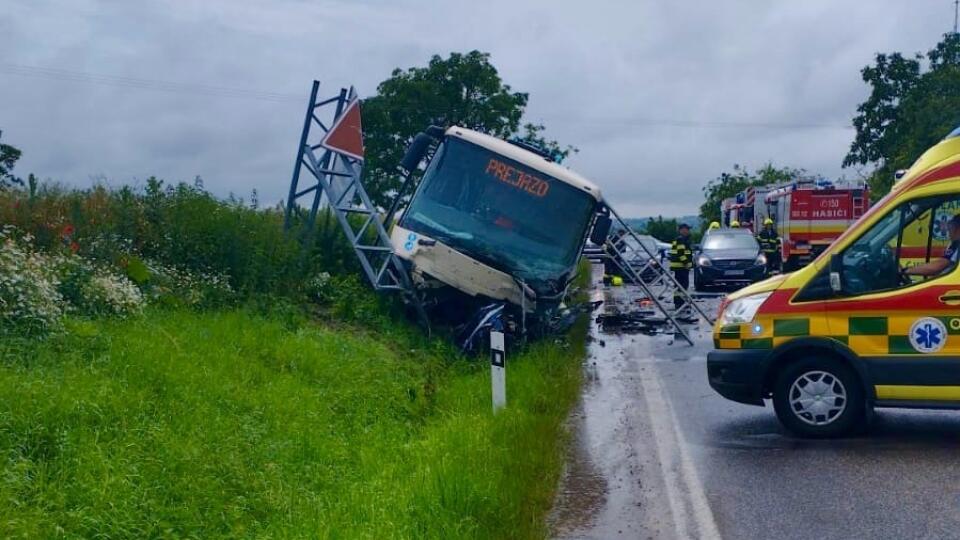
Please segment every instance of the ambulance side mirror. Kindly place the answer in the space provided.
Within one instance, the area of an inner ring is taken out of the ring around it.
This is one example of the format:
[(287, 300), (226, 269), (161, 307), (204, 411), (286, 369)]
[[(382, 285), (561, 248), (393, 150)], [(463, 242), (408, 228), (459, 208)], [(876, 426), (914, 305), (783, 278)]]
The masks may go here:
[(833, 254), (830, 259), (829, 280), (831, 290), (835, 293), (842, 293), (842, 281), (843, 259), (841, 254)]
[(610, 229), (612, 225), (612, 221), (608, 214), (599, 214), (596, 219), (590, 236), (590, 242), (596, 245), (603, 245), (606, 241), (609, 235)]

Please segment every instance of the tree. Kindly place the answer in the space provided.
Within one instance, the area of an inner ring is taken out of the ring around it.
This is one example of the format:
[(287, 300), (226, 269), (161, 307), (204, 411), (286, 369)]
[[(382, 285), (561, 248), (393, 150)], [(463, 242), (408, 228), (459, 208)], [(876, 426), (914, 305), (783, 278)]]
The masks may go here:
[(0, 189), (6, 188), (13, 184), (23, 184), (22, 180), (15, 177), (11, 172), (17, 162), (22, 154), (20, 150), (12, 146), (6, 144), (0, 143)]
[(723, 200), (734, 196), (751, 186), (761, 186), (795, 180), (807, 172), (803, 169), (788, 167), (778, 167), (769, 162), (754, 173), (750, 173), (747, 168), (734, 164), (732, 172), (723, 172), (717, 177), (709, 181), (703, 188), (705, 199), (704, 203), (700, 206), (701, 228), (705, 229), (713, 221), (721, 222), (720, 207)]
[(907, 168), (927, 149), (960, 124), (960, 36), (950, 33), (927, 54), (906, 58), (901, 53), (877, 54), (874, 65), (864, 67), (861, 72), (863, 80), (871, 87), (870, 96), (857, 107), (857, 115), (852, 122), (857, 132), (842, 166), (873, 166), (867, 176), (874, 197), (884, 195), (892, 186), (895, 170)]
[(522, 142), (541, 148), (549, 154), (554, 161), (560, 163), (572, 153), (576, 153), (580, 150), (570, 145), (562, 146), (556, 141), (546, 139), (542, 134), (545, 130), (545, 126), (541, 124), (526, 123), (523, 127), (523, 135), (517, 138)]
[(673, 218), (665, 220), (661, 215), (656, 218), (650, 217), (645, 225), (645, 233), (663, 242), (671, 242), (678, 236), (678, 224), (677, 219)]
[(528, 123), (520, 125), (529, 94), (515, 91), (502, 81), (488, 54), (474, 50), (466, 54), (451, 53), (447, 59), (434, 55), (426, 67), (415, 67), (405, 70), (395, 69), (389, 78), (378, 85), (377, 94), (362, 101), (365, 142), (365, 186), (376, 204), (387, 207), (399, 185), (398, 165), (411, 139), (430, 125), (444, 126), (459, 125), (505, 139), (518, 135), (523, 128), (521, 139), (554, 152), (561, 159), (576, 149), (560, 146), (557, 142), (543, 138), (544, 125)]

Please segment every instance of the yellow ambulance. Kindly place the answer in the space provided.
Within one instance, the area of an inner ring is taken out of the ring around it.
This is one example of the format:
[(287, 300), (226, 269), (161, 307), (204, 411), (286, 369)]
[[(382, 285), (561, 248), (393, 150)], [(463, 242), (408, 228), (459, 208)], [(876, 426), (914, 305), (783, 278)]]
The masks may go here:
[(736, 292), (723, 301), (713, 335), (715, 349), (709, 353), (707, 365), (709, 383), (720, 395), (735, 401), (762, 406), (770, 398), (779, 419), (791, 431), (801, 436), (826, 437), (843, 435), (863, 425), (874, 407), (960, 408), (960, 270), (957, 263), (960, 244), (960, 217), (951, 222), (960, 212), (960, 128), (920, 157), (888, 194), (857, 221), (810, 265), (792, 274), (773, 277)]

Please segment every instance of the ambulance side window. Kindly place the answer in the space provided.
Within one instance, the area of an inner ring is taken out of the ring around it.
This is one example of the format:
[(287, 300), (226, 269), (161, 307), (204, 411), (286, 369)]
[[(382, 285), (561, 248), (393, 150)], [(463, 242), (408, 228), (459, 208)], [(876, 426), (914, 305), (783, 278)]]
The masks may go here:
[(947, 224), (954, 215), (960, 214), (960, 197), (956, 197), (945, 201), (938, 206), (933, 214), (933, 221), (931, 225), (930, 252), (930, 259), (942, 257), (950, 243), (949, 233)]
[(946, 222), (960, 210), (960, 195), (951, 195), (924, 198), (905, 202), (880, 219), (842, 253), (843, 268), (842, 283), (844, 296), (853, 296), (908, 287), (923, 280), (918, 277), (906, 281), (900, 274), (900, 269), (921, 264), (942, 256), (949, 241), (946, 230)]
[(928, 262), (930, 258), (930, 251), (927, 244), (931, 241), (930, 231), (931, 217), (934, 211), (928, 210), (923, 212), (910, 223), (904, 224), (898, 236), (890, 240), (889, 247), (896, 252), (900, 268), (907, 268)]

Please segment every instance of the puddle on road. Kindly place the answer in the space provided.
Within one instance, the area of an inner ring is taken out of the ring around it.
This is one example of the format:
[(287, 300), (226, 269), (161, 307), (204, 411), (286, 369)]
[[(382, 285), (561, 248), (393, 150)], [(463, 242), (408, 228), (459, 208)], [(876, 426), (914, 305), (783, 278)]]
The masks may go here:
[[(604, 333), (596, 319), (600, 314), (642, 309), (635, 300), (641, 294), (639, 290), (625, 287), (605, 296), (605, 304), (595, 313), (584, 371), (585, 381), (580, 401), (568, 420), (571, 439), (567, 452), (565, 469), (554, 507), (548, 519), (551, 535), (558, 538), (671, 538), (674, 529), (661, 480), (648, 472), (659, 470), (652, 435), (639, 419), (647, 415), (644, 399), (635, 389), (643, 371), (652, 368), (650, 361), (688, 361), (694, 356), (703, 354), (680, 343), (673, 344), (673, 336), (659, 330), (654, 334), (617, 331)], [(702, 337), (704, 330), (693, 324), (689, 329)]]
[[(548, 521), (552, 537), (581, 539), (632, 538), (661, 537), (657, 531), (642, 525), (641, 515), (648, 500), (656, 498), (658, 487), (641, 485), (641, 468), (651, 451), (643, 446), (642, 441), (648, 439), (647, 434), (638, 432), (631, 419), (643, 413), (636, 408), (637, 396), (623, 395), (624, 385), (612, 383), (614, 377), (636, 378), (637, 367), (623, 357), (624, 338), (614, 336), (603, 346), (598, 340), (591, 343), (584, 371), (585, 381), (580, 401), (568, 421), (571, 439), (567, 452), (565, 469), (555, 504)], [(662, 515), (663, 508), (650, 513)], [(669, 518), (663, 525), (669, 527)]]
[(590, 526), (600, 508), (606, 503), (608, 491), (606, 480), (594, 463), (584, 437), (585, 433), (584, 421), (585, 415), (581, 399), (568, 421), (568, 429), (571, 435), (567, 452), (565, 468), (561, 484), (554, 507), (548, 519), (549, 527), (554, 537), (567, 537)]

